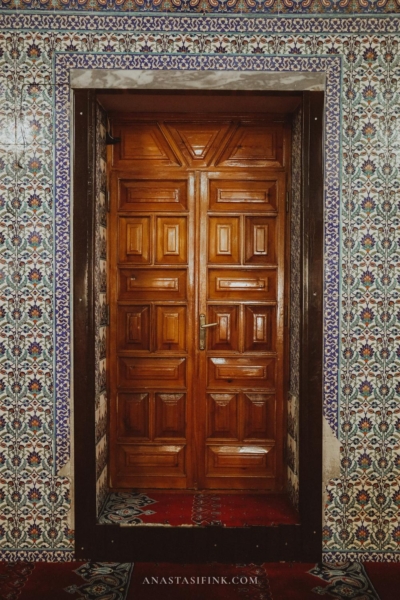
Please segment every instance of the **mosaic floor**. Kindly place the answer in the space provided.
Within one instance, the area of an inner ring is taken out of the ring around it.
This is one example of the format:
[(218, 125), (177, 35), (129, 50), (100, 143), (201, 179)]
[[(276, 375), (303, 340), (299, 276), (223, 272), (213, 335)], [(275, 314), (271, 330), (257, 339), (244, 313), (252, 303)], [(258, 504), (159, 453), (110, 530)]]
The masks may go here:
[(98, 521), (103, 524), (168, 524), (172, 526), (188, 525), (197, 526), (223, 526), (227, 527), (252, 526), (268, 526), (276, 524), (293, 524), (298, 523), (298, 513), (294, 510), (286, 496), (277, 494), (237, 494), (183, 493), (153, 492), (143, 493), (114, 492), (109, 494)]

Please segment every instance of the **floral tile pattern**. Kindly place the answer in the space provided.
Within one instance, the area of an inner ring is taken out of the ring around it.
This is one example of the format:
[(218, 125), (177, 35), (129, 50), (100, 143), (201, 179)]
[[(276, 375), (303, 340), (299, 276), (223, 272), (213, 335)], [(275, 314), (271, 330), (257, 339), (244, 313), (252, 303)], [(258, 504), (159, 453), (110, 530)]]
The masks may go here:
[[(400, 529), (397, 512), (400, 504), (399, 303), (398, 281), (399, 255), (398, 232), (400, 145), (400, 52), (398, 34), (400, 23), (398, 17), (282, 17), (228, 15), (129, 15), (79, 12), (79, 1), (62, 5), (77, 12), (37, 12), (46, 2), (23, 2), (24, 11), (8, 11), (4, 0), (0, 12), (0, 126), (0, 242), (2, 247), (0, 268), (1, 386), (0, 430), (1, 503), (0, 541), (3, 558), (70, 560), (74, 542), (69, 519), (71, 482), (59, 470), (67, 465), (70, 455), (69, 411), (70, 393), (70, 267), (69, 68), (216, 69), (325, 71), (327, 78), (326, 130), (325, 345), (325, 383), (324, 414), (341, 439), (341, 476), (329, 483), (324, 532), (326, 559), (334, 560), (346, 553), (349, 559), (400, 560)], [(398, 10), (396, 2), (375, 4), (349, 3), (352, 12)], [(294, 2), (285, 9), (305, 13), (306, 3)], [(225, 3), (227, 13), (240, 5)], [(156, 2), (142, 5), (149, 12)], [(224, 5), (215, 1), (215, 11)]]
[(98, 11), (155, 12), (180, 12), (225, 14), (230, 13), (265, 13), (289, 15), (293, 14), (346, 14), (393, 13), (399, 11), (400, 4), (399, 0), (381, 0), (377, 3), (372, 0), (341, 0), (340, 4), (337, 0), (1, 0), (0, 6), (25, 10), (32, 10), (89, 11), (94, 10)]
[[(0, 454), (2, 519), (0, 523), (0, 538), (7, 558), (13, 558), (7, 550), (21, 549), (21, 558), (27, 548), (50, 548), (64, 557), (72, 551), (73, 535), (69, 526), (70, 483), (67, 477), (56, 475), (54, 461), (55, 430), (58, 426), (53, 409), (54, 377), (53, 325), (54, 321), (53, 221), (54, 199), (53, 195), (52, 104), (52, 87), (39, 75), (37, 66), (41, 51), (33, 42), (22, 48), (14, 35), (2, 33), (0, 47), (2, 79), (0, 88), (1, 102), (0, 186), (1, 300), (0, 306), (1, 334), (0, 427), (2, 439)], [(64, 438), (70, 435), (65, 427)], [(29, 82), (24, 79), (29, 70)], [(35, 556), (43, 556), (39, 550)]]
[(301, 300), (300, 293), (300, 279), (301, 265), (300, 258), (301, 224), (301, 209), (302, 157), (301, 153), (302, 143), (301, 134), (302, 112), (299, 108), (293, 117), (292, 128), (292, 178), (290, 224), (290, 337), (289, 360), (290, 364), (289, 377), (289, 388), (287, 410), (287, 470), (289, 495), (294, 506), (298, 509), (299, 499), (299, 454), (298, 450), (299, 430), (299, 406), (300, 386), (299, 379), (300, 357), (300, 304)]
[(106, 145), (107, 115), (98, 103), (96, 109), (96, 123), (95, 194), (96, 198), (95, 203), (96, 208), (95, 217), (95, 274), (94, 279), (96, 288), (95, 293), (96, 300), (95, 311), (95, 332), (96, 336), (95, 345), (96, 378), (95, 385), (95, 428), (96, 450), (96, 484), (97, 510), (99, 514), (108, 492), (107, 469), (107, 405), (106, 382), (106, 347), (107, 315), (106, 282), (107, 236), (106, 198), (107, 188), (106, 173), (107, 157)]

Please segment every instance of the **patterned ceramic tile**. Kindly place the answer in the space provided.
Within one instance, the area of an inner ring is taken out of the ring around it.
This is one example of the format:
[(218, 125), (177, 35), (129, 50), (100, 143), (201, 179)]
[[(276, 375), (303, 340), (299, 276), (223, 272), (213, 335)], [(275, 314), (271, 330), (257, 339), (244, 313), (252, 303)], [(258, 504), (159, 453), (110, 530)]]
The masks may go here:
[[(69, 225), (69, 68), (226, 69), (323, 71), (327, 73), (325, 207), (325, 384), (324, 413), (341, 439), (341, 477), (329, 482), (324, 532), (326, 557), (360, 557), (372, 560), (400, 560), (398, 509), (400, 502), (399, 316), (398, 269), (399, 265), (398, 222), (400, 148), (399, 132), (400, 22), (397, 17), (308, 18), (219, 16), (96, 14), (29, 11), (46, 3), (24, 3), (27, 12), (7, 12), (4, 1), (0, 16), (0, 120), (11, 124), (1, 130), (12, 135), (0, 140), (0, 241), (2, 248), (0, 269), (1, 437), (0, 461), (2, 472), (1, 507), (6, 519), (0, 523), (0, 535), (3, 558), (66, 560), (71, 557), (72, 532), (68, 529), (69, 481), (56, 473), (69, 459), (70, 338)], [(350, 8), (377, 12), (380, 8), (361, 0)], [(105, 465), (103, 435), (98, 444), (98, 465)], [(288, 11), (307, 9), (300, 2), (286, 7)], [(27, 119), (25, 140), (18, 133)], [(388, 1), (381, 10), (398, 8)], [(153, 11), (152, 3), (139, 8)], [(337, 383), (340, 374), (340, 404)]]
[(399, 11), (399, 0), (381, 0), (377, 2), (373, 0), (323, 0), (1, 0), (1, 6), (8, 8), (17, 7), (24, 10), (31, 10), (88, 11), (92, 10), (101, 11), (118, 11), (135, 12), (142, 11), (154, 13), (165, 12), (214, 13), (218, 14), (237, 13), (251, 13), (262, 14), (275, 13), (287, 15), (296, 14), (334, 14), (393, 13)]
[(301, 176), (302, 162), (301, 150), (302, 146), (301, 134), (302, 114), (300, 108), (293, 117), (292, 130), (292, 178), (290, 224), (290, 342), (289, 357), (290, 365), (288, 403), (287, 410), (287, 434), (288, 490), (293, 503), (298, 508), (299, 490), (298, 468), (299, 462), (298, 445), (299, 433), (299, 398), (300, 392), (299, 377), (300, 355), (300, 271), (301, 209), (301, 188), (302, 180)]
[(95, 310), (95, 328), (96, 332), (95, 347), (96, 374), (95, 399), (96, 420), (95, 424), (96, 454), (97, 463), (96, 468), (96, 479), (97, 509), (99, 514), (108, 492), (107, 445), (106, 433), (107, 429), (106, 364), (106, 334), (107, 330), (106, 269), (107, 239), (106, 220), (106, 195), (107, 191), (106, 170), (106, 145), (107, 117), (105, 112), (99, 104), (96, 108), (96, 130), (95, 201), (96, 208), (95, 219), (95, 295), (96, 299)]

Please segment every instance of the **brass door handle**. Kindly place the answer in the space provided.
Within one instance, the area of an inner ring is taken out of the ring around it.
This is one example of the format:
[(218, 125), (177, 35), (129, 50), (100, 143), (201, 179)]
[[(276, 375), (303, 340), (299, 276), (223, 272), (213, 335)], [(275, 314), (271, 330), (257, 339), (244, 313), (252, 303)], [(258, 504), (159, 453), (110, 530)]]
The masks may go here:
[(212, 323), (206, 324), (205, 322), (206, 318), (206, 314), (200, 314), (199, 319), (199, 344), (200, 350), (204, 350), (206, 346), (206, 328), (216, 326), (220, 323)]

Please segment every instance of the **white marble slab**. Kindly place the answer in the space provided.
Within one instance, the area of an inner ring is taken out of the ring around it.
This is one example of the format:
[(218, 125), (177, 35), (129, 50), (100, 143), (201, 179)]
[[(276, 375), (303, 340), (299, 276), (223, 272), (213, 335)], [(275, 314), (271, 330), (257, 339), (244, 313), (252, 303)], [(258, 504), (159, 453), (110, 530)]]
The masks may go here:
[(315, 91), (323, 91), (325, 87), (325, 73), (288, 72), (220, 71), (155, 70), (90, 69), (72, 69), (70, 73), (70, 83), (72, 88), (123, 89), (141, 89), (178, 90), (189, 89), (212, 90), (238, 90), (261, 91), (265, 90), (284, 91), (300, 91), (304, 90)]

